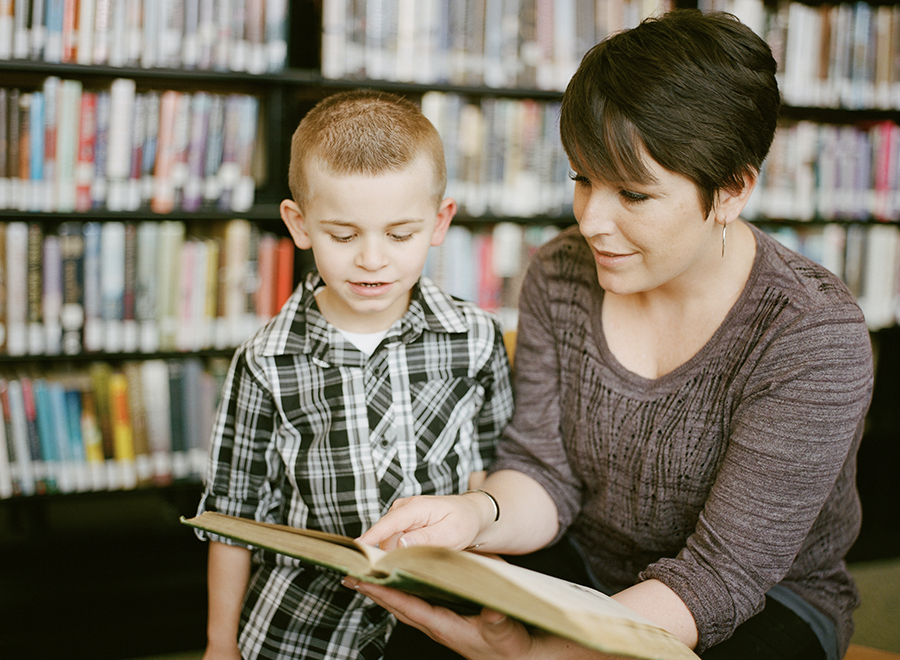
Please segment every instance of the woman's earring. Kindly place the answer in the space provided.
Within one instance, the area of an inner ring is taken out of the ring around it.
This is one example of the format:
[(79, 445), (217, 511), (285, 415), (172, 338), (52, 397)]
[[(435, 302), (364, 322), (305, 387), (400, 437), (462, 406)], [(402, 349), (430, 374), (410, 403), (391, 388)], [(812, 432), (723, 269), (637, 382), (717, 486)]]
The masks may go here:
[(726, 237), (727, 223), (723, 225), (722, 246), (722, 256), (724, 259), (725, 251)]

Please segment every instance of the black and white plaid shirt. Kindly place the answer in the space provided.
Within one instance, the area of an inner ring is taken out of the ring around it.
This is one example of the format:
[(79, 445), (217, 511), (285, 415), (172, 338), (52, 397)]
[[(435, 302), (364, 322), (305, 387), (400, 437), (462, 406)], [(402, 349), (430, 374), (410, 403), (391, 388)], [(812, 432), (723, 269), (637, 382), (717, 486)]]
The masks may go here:
[[(313, 272), (269, 324), (238, 349), (226, 380), (212, 437), (207, 482), (200, 509), (357, 537), (384, 514), (396, 498), (422, 494), (454, 494), (467, 489), (469, 473), (487, 468), (497, 439), (512, 415), (513, 404), (508, 361), (499, 327), (493, 316), (471, 303), (454, 300), (424, 277), (414, 289), (409, 310), (388, 332), (371, 357), (361, 352), (324, 319), (315, 303), (314, 292), (321, 279)], [(338, 583), (342, 575), (257, 549), (254, 557), (260, 564), (251, 581), (242, 616), (240, 640), (244, 658), (379, 658), (393, 621), (383, 610)]]

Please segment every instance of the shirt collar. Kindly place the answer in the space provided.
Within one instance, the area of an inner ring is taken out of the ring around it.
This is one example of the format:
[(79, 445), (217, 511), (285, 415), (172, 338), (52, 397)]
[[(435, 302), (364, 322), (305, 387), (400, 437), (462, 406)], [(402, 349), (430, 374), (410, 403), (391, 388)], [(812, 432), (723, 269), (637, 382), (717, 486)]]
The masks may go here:
[[(283, 306), (282, 310), (255, 339), (260, 355), (269, 357), (286, 354), (307, 354), (333, 364), (335, 345), (347, 342), (340, 334), (322, 315), (315, 302), (315, 291), (323, 284), (318, 272), (312, 271)], [(454, 300), (424, 275), (414, 287), (409, 309), (388, 331), (385, 340), (409, 343), (418, 338), (425, 330), (442, 333), (465, 333), (468, 328), (464, 314)]]

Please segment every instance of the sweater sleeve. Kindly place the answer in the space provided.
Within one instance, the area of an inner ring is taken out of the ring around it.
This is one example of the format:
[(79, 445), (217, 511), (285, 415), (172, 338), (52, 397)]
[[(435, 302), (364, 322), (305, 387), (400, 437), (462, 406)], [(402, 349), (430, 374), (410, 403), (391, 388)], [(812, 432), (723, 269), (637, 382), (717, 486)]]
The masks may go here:
[[(728, 637), (737, 626), (761, 609), (766, 591), (784, 578), (821, 513), (845, 464), (856, 450), (872, 389), (872, 358), (869, 336), (859, 309), (851, 306), (840, 316), (831, 308), (808, 311), (784, 328), (768, 328), (773, 337), (759, 343), (757, 353), (747, 358), (753, 369), (742, 392), (730, 403), (730, 418), (724, 421), (728, 445), (724, 459), (695, 530), (677, 557), (658, 560), (641, 573), (641, 579), (657, 578), (674, 590), (692, 611), (700, 633), (698, 653)], [(837, 547), (855, 532), (835, 525), (824, 531), (824, 546)]]
[(514, 373), (516, 403), (512, 421), (504, 433), (491, 472), (508, 469), (515, 470), (530, 476), (546, 490), (557, 506), (560, 537), (578, 514), (581, 498), (581, 483), (570, 467), (561, 432), (560, 369), (557, 341), (551, 319), (552, 298), (540, 260), (535, 260), (530, 266), (523, 283), (519, 301), (519, 311)]

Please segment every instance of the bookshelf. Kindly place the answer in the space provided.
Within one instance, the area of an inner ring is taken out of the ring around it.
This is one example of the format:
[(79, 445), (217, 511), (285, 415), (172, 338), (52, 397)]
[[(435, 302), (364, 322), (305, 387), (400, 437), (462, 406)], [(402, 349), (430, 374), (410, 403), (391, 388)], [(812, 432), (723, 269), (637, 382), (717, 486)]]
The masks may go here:
[[(74, 5), (70, 0), (41, 3), (0, 0), (0, 89), (44, 93), (48, 77), (93, 92), (119, 90), (134, 106), (140, 97), (145, 109), (169, 92), (204, 103), (238, 94), (256, 105), (252, 154), (238, 170), (253, 182), (224, 208), (215, 192), (185, 206), (185, 182), (157, 186), (154, 181), (130, 182), (132, 171), (109, 183), (103, 202), (77, 207), (29, 183), (29, 193), (11, 193), (13, 169), (0, 172), (0, 226), (38, 226), (45, 238), (74, 223), (128, 230), (173, 223), (185, 242), (218, 241), (230, 225), (258, 248), (242, 252), (246, 281), (260, 280), (262, 238), (283, 238), (277, 204), (288, 195), (286, 180), (290, 135), (305, 112), (321, 98), (341, 89), (369, 86), (418, 99), (448, 144), (449, 193), (462, 205), (445, 245), (429, 258), (428, 273), (450, 291), (497, 311), (506, 326), (514, 326), (518, 282), (530, 252), (573, 220), (565, 160), (554, 138), (554, 114), (562, 89), (580, 55), (604, 33), (634, 24), (657, 2), (601, 2), (394, 0), (244, 0), (235, 7), (290, 7), (270, 43), (234, 29), (218, 45), (231, 44), (235, 57), (194, 35), (135, 52), (143, 37), (110, 39), (106, 56), (88, 60), (77, 39), (74, 57), (54, 41), (47, 58), (48, 34), (29, 37), (21, 50), (17, 9)], [(85, 658), (121, 658), (203, 647), (205, 623), (205, 547), (174, 521), (193, 512), (200, 493), (198, 447), (163, 451), (159, 473), (152, 458), (104, 456), (105, 469), (95, 482), (66, 474), (67, 492), (0, 493), (0, 554), (10, 565), (28, 557), (20, 573), (0, 579), (0, 618), (7, 622), (0, 643), (17, 657), (73, 657), (71, 645), (54, 649), (42, 633), (30, 609), (48, 607), (46, 616), (62, 622)], [(855, 284), (861, 300), (879, 310), (871, 331), (877, 352), (876, 393), (860, 458), (860, 489), (867, 507), (866, 522), (855, 555), (859, 560), (900, 554), (890, 515), (876, 503), (897, 501), (896, 480), (885, 479), (885, 465), (896, 465), (900, 423), (895, 407), (900, 343), (897, 322), (897, 267), (865, 260), (874, 250), (898, 240), (900, 212), (895, 168), (886, 207), (864, 206), (876, 197), (864, 185), (862, 212), (792, 206), (816, 178), (818, 160), (808, 157), (768, 172), (750, 211), (753, 219), (788, 243), (818, 259)], [(163, 366), (182, 373), (186, 364), (207, 383), (206, 409), (213, 404), (209, 391), (237, 341), (271, 312), (257, 312), (258, 298), (244, 292), (234, 331), (215, 313), (201, 343), (107, 343), (106, 333), (88, 350), (8, 350), (8, 327), (0, 357), (0, 378), (82, 379), (105, 366), (122, 373)], [(826, 91), (788, 97), (783, 113), (784, 136), (799, 124), (807, 134), (831, 127), (870, 131), (875, 125), (900, 125), (900, 98), (880, 93), (870, 105), (830, 100)], [(779, 57), (817, 51), (796, 44), (794, 17), (816, 14), (819, 5), (750, 0), (686, 1), (677, 5), (733, 11), (766, 35)], [(182, 31), (218, 1), (81, 0), (81, 8), (119, 7), (110, 19), (128, 24), (127, 8), (157, 8), (148, 21), (179, 21), (170, 8), (183, 5)], [(880, 27), (889, 8), (891, 25), (900, 30), (899, 5), (877, 1), (870, 5)], [(311, 264), (298, 252), (290, 269), (294, 283)], [(812, 74), (794, 65), (783, 72), (786, 83)], [(887, 74), (900, 93), (899, 66), (895, 59)], [(53, 592), (53, 605), (43, 604), (35, 594)], [(154, 210), (154, 190), (168, 191)], [(552, 25), (572, 38), (554, 38)], [(190, 153), (182, 153), (177, 168), (187, 165)], [(110, 638), (98, 633), (98, 616)], [(233, 183), (235, 166), (222, 175)], [(109, 187), (118, 188), (110, 205)]]

